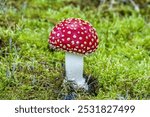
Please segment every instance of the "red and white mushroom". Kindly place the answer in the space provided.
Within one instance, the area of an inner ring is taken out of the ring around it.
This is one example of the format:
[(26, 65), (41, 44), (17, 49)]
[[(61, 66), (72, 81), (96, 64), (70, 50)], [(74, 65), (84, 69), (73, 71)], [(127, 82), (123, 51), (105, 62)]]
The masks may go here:
[(85, 78), (83, 78), (83, 56), (89, 54), (93, 52), (97, 49), (98, 45), (98, 38), (97, 34), (96, 29), (92, 27), (92, 25), (88, 22), (78, 18), (70, 18), (66, 19), (57, 24), (53, 29), (50, 34), (49, 41), (50, 47), (58, 49), (60, 49), (66, 52), (65, 61), (66, 79), (70, 81), (74, 81), (79, 87), (84, 87), (82, 88), (88, 89), (87, 83), (85, 82)]

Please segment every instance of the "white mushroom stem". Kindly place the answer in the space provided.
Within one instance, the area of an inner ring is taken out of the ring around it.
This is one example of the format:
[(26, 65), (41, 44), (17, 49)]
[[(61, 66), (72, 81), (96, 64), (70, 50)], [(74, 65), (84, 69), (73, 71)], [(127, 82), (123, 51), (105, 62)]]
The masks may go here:
[(83, 88), (87, 90), (88, 90), (88, 86), (85, 80), (85, 78), (83, 78), (83, 56), (79, 55), (77, 55), (70, 53), (66, 53), (65, 62), (66, 78), (68, 81), (73, 81), (79, 88)]

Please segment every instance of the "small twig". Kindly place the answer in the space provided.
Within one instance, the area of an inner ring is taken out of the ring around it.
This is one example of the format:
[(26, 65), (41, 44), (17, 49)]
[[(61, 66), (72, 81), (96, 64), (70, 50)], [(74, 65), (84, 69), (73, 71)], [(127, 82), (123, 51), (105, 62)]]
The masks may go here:
[(111, 0), (109, 9), (112, 9), (114, 4), (115, 4), (115, 1), (113, 0)]
[(48, 21), (54, 25), (58, 24), (56, 23), (58, 22), (54, 19), (48, 19)]
[(88, 85), (90, 78), (91, 80), (91, 75), (89, 75), (86, 82), (87, 82)]
[(134, 7), (134, 8), (138, 13), (139, 11), (139, 7), (133, 0), (129, 0)]

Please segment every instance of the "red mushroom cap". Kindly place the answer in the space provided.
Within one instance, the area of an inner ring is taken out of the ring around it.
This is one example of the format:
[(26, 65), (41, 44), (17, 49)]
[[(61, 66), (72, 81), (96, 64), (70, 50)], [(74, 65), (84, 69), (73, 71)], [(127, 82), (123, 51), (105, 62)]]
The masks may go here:
[(56, 25), (53, 29), (50, 34), (49, 41), (51, 47), (63, 50), (71, 53), (82, 54), (89, 54), (93, 52), (97, 49), (98, 45), (98, 37), (96, 31), (89, 22), (83, 20), (78, 18), (69, 18), (65, 20)]

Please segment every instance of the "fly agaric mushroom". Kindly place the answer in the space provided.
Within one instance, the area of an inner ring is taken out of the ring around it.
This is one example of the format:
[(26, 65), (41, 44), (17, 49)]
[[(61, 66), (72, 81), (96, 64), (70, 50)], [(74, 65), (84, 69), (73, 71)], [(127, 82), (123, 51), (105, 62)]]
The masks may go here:
[(55, 49), (60, 49), (66, 52), (65, 61), (66, 79), (66, 80), (71, 81), (73, 81), (79, 88), (83, 88), (87, 90), (88, 90), (88, 86), (84, 77), (83, 76), (83, 56), (89, 54), (93, 52), (97, 49), (98, 45), (98, 37), (95, 28), (93, 28), (91, 24), (88, 22), (78, 18), (70, 18), (66, 19), (57, 24), (53, 29), (50, 34), (49, 41), (50, 47), (54, 48)]

